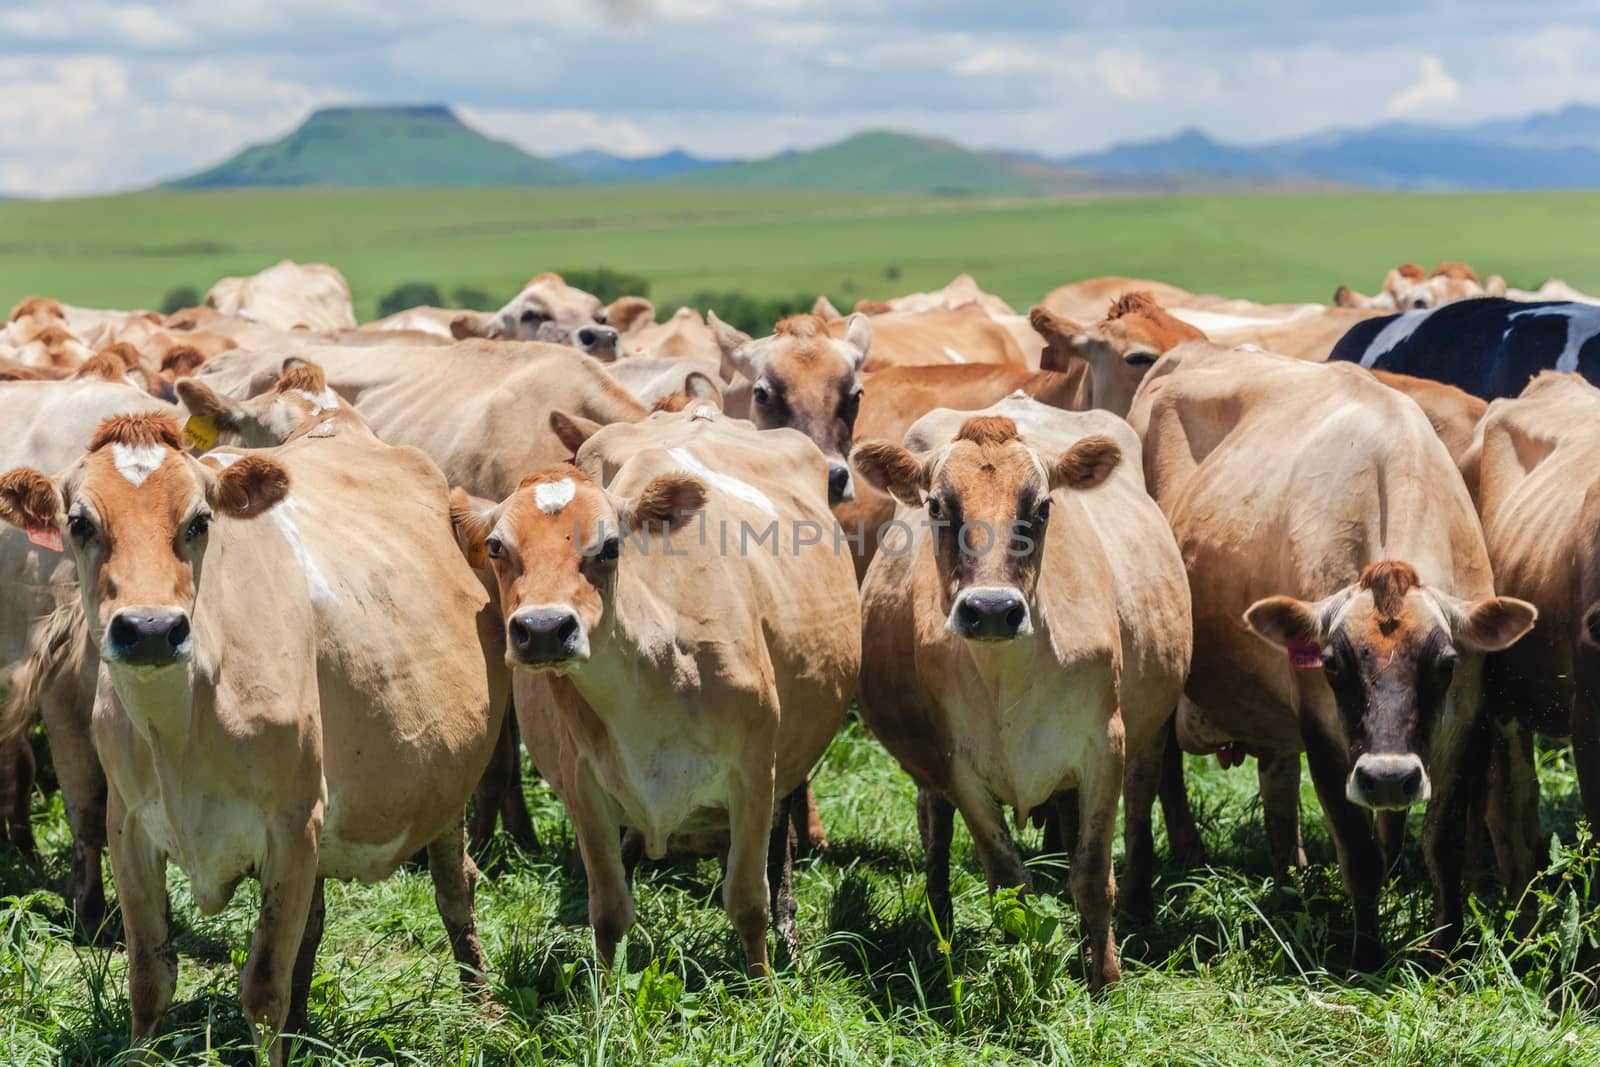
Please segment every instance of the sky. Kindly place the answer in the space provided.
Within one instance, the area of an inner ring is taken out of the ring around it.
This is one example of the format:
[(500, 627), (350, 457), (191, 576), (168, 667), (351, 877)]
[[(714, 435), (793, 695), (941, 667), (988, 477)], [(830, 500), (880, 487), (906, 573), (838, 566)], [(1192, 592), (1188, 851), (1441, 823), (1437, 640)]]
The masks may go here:
[(1536, 7), (1480, 0), (1385, 2), (1131, 0), (1093, 4), (1038, 0), (454, 0), (447, 4), (399, 0), (0, 0), (0, 192), (54, 196), (135, 188), (213, 164), (246, 144), (277, 138), (318, 105), (447, 102), (482, 130), (544, 155), (593, 146), (632, 156), (678, 147), (713, 157), (744, 157), (827, 143), (864, 128), (892, 128), (947, 137), (969, 145), (1061, 155), (1198, 127), (1222, 139), (1246, 143), (1395, 119), (1452, 123), (1600, 102), (1600, 0), (1545, 0)]

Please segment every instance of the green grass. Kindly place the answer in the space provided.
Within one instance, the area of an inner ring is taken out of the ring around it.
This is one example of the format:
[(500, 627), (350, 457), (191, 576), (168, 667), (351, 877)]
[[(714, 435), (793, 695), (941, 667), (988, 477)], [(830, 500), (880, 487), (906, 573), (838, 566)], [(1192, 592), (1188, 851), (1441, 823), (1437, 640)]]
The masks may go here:
[(1600, 213), (1600, 193), (1411, 196), (1395, 194), (1290, 195), (1048, 201), (646, 188), (520, 190), (252, 190), (144, 193), (110, 198), (0, 204), (0, 306), (35, 292), (90, 306), (150, 307), (179, 284), (205, 288), (219, 276), (253, 272), (284, 257), (333, 262), (353, 286), (359, 317), (374, 317), (379, 297), (402, 281), (433, 281), (445, 293), (466, 285), (507, 297), (538, 270), (606, 266), (647, 277), (658, 306), (668, 307), (697, 291), (738, 289), (769, 296), (827, 293), (840, 303), (942, 285), (962, 270), (1022, 308), (1061, 283), (1103, 273), (1152, 277), (1188, 287), (1267, 301), (1327, 300), (1338, 283), (1369, 291), (1398, 262), (1460, 259), (1525, 286), (1558, 275), (1582, 289), (1600, 291), (1600, 265), (1588, 220)]
[[(1213, 868), (1204, 872), (1162, 871), (1154, 924), (1121, 927), (1126, 981), (1098, 998), (1085, 994), (1071, 906), (1048, 896), (991, 907), (969, 840), (958, 828), (954, 877), (958, 927), (946, 954), (927, 924), (910, 784), (883, 751), (853, 723), (834, 744), (815, 780), (833, 849), (797, 869), (803, 967), (783, 969), (770, 996), (741, 979), (739, 949), (717, 901), (717, 867), (711, 860), (643, 868), (636, 883), (640, 922), (626, 944), (626, 972), (603, 976), (593, 958), (581, 884), (570, 873), (572, 835), (548, 791), (529, 790), (546, 852), (508, 857), (506, 871), (480, 888), (477, 908), (490, 970), (488, 997), (474, 1000), (460, 993), (424, 874), (409, 870), (375, 886), (329, 886), (328, 924), (311, 1003), (316, 1058), (333, 1063), (479, 1064), (981, 1064), (1560, 1065), (1593, 1064), (1600, 1044), (1600, 1022), (1586, 977), (1573, 966), (1591, 952), (1600, 916), (1578, 912), (1572, 850), (1546, 888), (1539, 925), (1521, 942), (1493, 932), (1501, 905), (1483, 899), (1458, 967), (1432, 978), (1402, 958), (1377, 978), (1343, 978), (1346, 908), (1308, 783), (1302, 797), (1311, 867), (1290, 891), (1274, 891), (1268, 878), (1254, 774), (1191, 759), (1191, 781)], [(127, 1015), (122, 955), (70, 947), (49, 882), (63, 873), (68, 845), (58, 801), (37, 820), (48, 859), (44, 870), (12, 864), (0, 873), (0, 1062), (13, 1065), (122, 1062)], [(181, 875), (172, 877), (181, 987), (161, 1052), (182, 1063), (251, 1063), (236, 1004), (238, 970), (256, 911), (253, 885), (216, 919), (198, 917)], [(1428, 897), (1414, 844), (1383, 901), (1391, 937), (1401, 945), (1426, 937)], [(1580, 801), (1565, 751), (1543, 755), (1545, 823), (1571, 840)], [(1022, 936), (1007, 944), (994, 917)]]

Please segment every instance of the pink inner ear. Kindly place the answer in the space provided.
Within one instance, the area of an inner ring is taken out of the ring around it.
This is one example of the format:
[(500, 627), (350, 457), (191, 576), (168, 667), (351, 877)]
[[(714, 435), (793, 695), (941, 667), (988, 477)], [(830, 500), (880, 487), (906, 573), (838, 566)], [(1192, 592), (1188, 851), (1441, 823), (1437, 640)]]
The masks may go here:
[(1298, 668), (1320, 668), (1322, 664), (1321, 648), (1317, 643), (1297, 638), (1289, 638), (1285, 645), (1289, 661), (1292, 666)]
[(60, 531), (52, 526), (29, 524), (26, 528), (27, 539), (32, 543), (38, 546), (54, 552), (63, 552), (64, 548)]

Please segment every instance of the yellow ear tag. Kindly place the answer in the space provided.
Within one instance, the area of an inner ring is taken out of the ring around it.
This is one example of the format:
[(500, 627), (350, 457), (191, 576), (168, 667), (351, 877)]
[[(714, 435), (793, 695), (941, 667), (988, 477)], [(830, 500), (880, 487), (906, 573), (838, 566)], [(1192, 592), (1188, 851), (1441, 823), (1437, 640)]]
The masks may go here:
[(488, 557), (485, 543), (479, 542), (469, 546), (467, 553), (467, 561), (472, 569), (482, 569), (486, 565)]
[(195, 452), (202, 453), (208, 451), (216, 444), (218, 432), (213, 416), (190, 416), (183, 428), (183, 435)]

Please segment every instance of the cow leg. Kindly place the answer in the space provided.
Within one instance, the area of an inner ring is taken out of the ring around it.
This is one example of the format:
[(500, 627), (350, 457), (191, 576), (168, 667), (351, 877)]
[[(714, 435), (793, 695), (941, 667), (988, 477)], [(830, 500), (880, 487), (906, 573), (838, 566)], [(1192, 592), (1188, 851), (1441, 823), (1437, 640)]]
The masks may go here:
[(984, 867), (990, 894), (1002, 887), (1021, 887), (1031, 892), (1033, 888), (1032, 881), (1006, 824), (1002, 810), (984, 786), (964, 768), (957, 766), (952, 769), (952, 789), (954, 801), (968, 827)]
[(305, 928), (295, 960), (291, 982), (290, 1003), (284, 1031), (291, 1034), (309, 1034), (308, 1000), (315, 969), (315, 959), (324, 932), (325, 912), (324, 879), (318, 877), (315, 882)]
[(1281, 884), (1286, 883), (1293, 872), (1305, 868), (1307, 861), (1303, 850), (1299, 817), (1300, 762), (1298, 753), (1262, 753), (1257, 758), (1259, 783), (1274, 878)]
[(1177, 739), (1175, 715), (1164, 729), (1162, 769), (1159, 794), (1167, 833), (1170, 859), (1175, 865), (1186, 869), (1204, 867), (1210, 862), (1191, 808), (1186, 786), (1182, 750)]
[(428, 845), (429, 872), (434, 885), (436, 906), (448, 936), (454, 958), (458, 964), (461, 981), (467, 986), (484, 982), (485, 967), (475, 922), (474, 897), (478, 871), (464, 849), (463, 824), (458, 820)]
[(7, 839), (12, 848), (25, 860), (36, 861), (38, 857), (31, 822), (31, 804), (36, 775), (35, 759), (26, 733), (20, 733), (10, 741), (10, 753), (0, 752), (0, 769), (7, 773), (0, 774), (0, 822), (6, 823)]
[(800, 833), (797, 829), (796, 809), (801, 806), (807, 789), (803, 787), (793, 792), (781, 801), (768, 843), (766, 875), (771, 894), (769, 903), (779, 942), (787, 951), (792, 962), (798, 966), (800, 953), (796, 924), (798, 906), (793, 887), (793, 861)]
[(1483, 763), (1493, 763), (1489, 803), (1485, 815), (1493, 842), (1507, 899), (1514, 902), (1520, 899), (1540, 866), (1539, 788), (1533, 744), (1533, 732), (1513, 718), (1486, 729), (1482, 743), (1493, 750)]
[(766, 936), (770, 916), (768, 904), (767, 855), (774, 809), (773, 781), (770, 768), (763, 779), (736, 786), (729, 801), (729, 844), (723, 893), (725, 909), (744, 947), (748, 977), (755, 978), (770, 975)]
[(317, 843), (321, 817), (318, 811), (302, 826), (282, 825), (268, 829), (267, 857), (258, 876), (261, 884), (261, 910), (240, 980), (240, 1001), (243, 1014), (258, 1040), (266, 1044), (273, 1067), (282, 1067), (285, 1057), (283, 1035), (291, 1001), (291, 985), (317, 887)]
[(924, 850), (924, 862), (928, 901), (941, 938), (948, 942), (954, 938), (953, 904), (950, 889), (950, 850), (953, 837), (954, 806), (937, 790), (919, 787), (917, 799), (917, 811), (920, 834)]
[[(1431, 763), (1431, 795), (1424, 817), (1422, 848), (1434, 887), (1434, 931), (1429, 947), (1442, 955), (1453, 951), (1462, 928), (1462, 875), (1466, 850), (1466, 828), (1469, 793), (1481, 787), (1489, 761), (1493, 728), (1487, 717), (1476, 713), (1473, 720), (1453, 736), (1445, 735), (1436, 746)], [(1534, 786), (1534, 815), (1537, 819), (1537, 782)]]
[(1158, 736), (1127, 762), (1124, 785), (1124, 825), (1125, 853), (1121, 889), (1119, 897), (1123, 912), (1139, 921), (1148, 921), (1154, 914), (1153, 885), (1155, 866), (1153, 834), (1153, 808), (1164, 776), (1165, 744)]
[(66, 678), (52, 681), (41, 695), (40, 709), (72, 836), (72, 852), (64, 893), (73, 912), (74, 940), (108, 947), (115, 942), (115, 930), (106, 925), (106, 900), (101, 857), (107, 842), (107, 782), (91, 737), (93, 682)]
[(1335, 842), (1343, 881), (1352, 902), (1354, 925), (1352, 964), (1356, 971), (1375, 972), (1383, 963), (1383, 950), (1378, 925), (1378, 897), (1382, 880), (1382, 858), (1375, 841), (1369, 815), (1344, 797), (1349, 762), (1340, 737), (1326, 733), (1311, 710), (1301, 710), (1300, 723), (1312, 779)]
[(166, 855), (149, 840), (112, 792), (109, 799), (109, 850), (120, 902), (127, 948), (128, 986), (131, 1019), (129, 1043), (136, 1046), (150, 1042), (157, 1035), (171, 1003), (177, 982), (177, 957), (171, 936), (169, 904), (165, 879)]
[(508, 708), (505, 720), (509, 727), (509, 769), (506, 788), (501, 799), (501, 819), (503, 828), (520, 850), (531, 853), (539, 851), (540, 845), (527, 804), (522, 777), (520, 728), (508, 695)]
[(828, 841), (820, 817), (809, 775), (802, 790), (798, 792), (795, 805), (791, 809), (791, 820), (795, 825), (797, 836), (796, 856), (802, 858), (817, 852), (827, 851)]
[(1121, 976), (1112, 918), (1115, 899), (1112, 854), (1118, 803), (1122, 793), (1126, 770), (1121, 729), (1102, 740), (1106, 748), (1090, 756), (1080, 776), (1080, 807), (1079, 838), (1071, 866), (1070, 881), (1074, 902), (1080, 914), (1087, 945), (1087, 975), (1090, 992), (1120, 981)]
[[(526, 816), (526, 804), (521, 792), (520, 762), (514, 714), (508, 710), (490, 760), (474, 792), (473, 811), (468, 830), (468, 851), (481, 859), (488, 856), (497, 823), (504, 818), (507, 831), (515, 839), (513, 823), (519, 806), (522, 815)], [(536, 841), (529, 844), (517, 839), (516, 844), (525, 849), (536, 846)]]
[(604, 966), (609, 969), (614, 961), (617, 946), (634, 921), (634, 906), (623, 861), (620, 825), (610, 813), (610, 804), (587, 764), (579, 764), (571, 778), (573, 783), (568, 803), (569, 815), (573, 823), (587, 880), (589, 915), (597, 952)]

